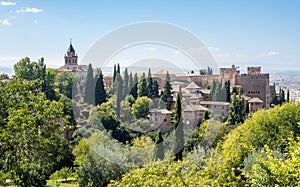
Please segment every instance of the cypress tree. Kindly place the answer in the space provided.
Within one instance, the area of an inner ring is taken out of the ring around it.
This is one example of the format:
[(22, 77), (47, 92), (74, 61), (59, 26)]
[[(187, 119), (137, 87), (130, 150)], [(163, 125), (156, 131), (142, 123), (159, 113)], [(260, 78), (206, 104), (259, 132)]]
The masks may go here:
[(209, 113), (206, 109), (203, 114), (202, 121), (202, 123), (209, 119)]
[(146, 83), (145, 73), (143, 73), (143, 74), (139, 81), (137, 86), (138, 88), (138, 97), (147, 96), (148, 96), (147, 81)]
[(163, 138), (161, 132), (161, 130), (159, 129), (155, 138), (155, 147), (154, 154), (155, 160), (163, 160), (164, 158), (164, 153)]
[(136, 72), (133, 79), (133, 85), (130, 93), (136, 100), (138, 95), (137, 93), (138, 87), (137, 88), (138, 81), (138, 77)]
[(84, 102), (88, 103), (89, 104), (94, 104), (95, 100), (95, 95), (94, 90), (95, 92), (95, 83), (93, 73), (93, 69), (91, 64), (88, 65), (86, 80), (85, 78), (84, 91)]
[(116, 107), (115, 109), (117, 117), (120, 118), (120, 114), (121, 102), (123, 99), (123, 94), (122, 96), (123, 90), (123, 81), (121, 75), (118, 73), (117, 72), (116, 79)]
[(181, 99), (178, 93), (177, 95), (175, 107), (174, 125), (175, 136), (175, 140), (173, 146), (173, 152), (175, 156), (175, 161), (182, 160), (182, 156), (184, 145), (184, 138), (183, 125), (181, 115), (182, 110), (181, 103)]
[(287, 102), (291, 101), (290, 100), (290, 92), (288, 88), (287, 93)]
[(148, 97), (150, 98), (154, 98), (154, 93), (153, 82), (153, 78), (152, 77), (150, 68), (149, 67), (148, 76), (147, 83)]
[(165, 83), (163, 91), (162, 99), (166, 104), (167, 109), (170, 110), (171, 108), (172, 101), (173, 99), (171, 91), (172, 89), (170, 82), (170, 77), (168, 71), (166, 75)]
[(129, 77), (127, 68), (125, 68), (124, 74), (123, 89), (124, 89), (123, 92), (124, 97), (126, 97), (128, 94), (128, 89), (129, 81)]
[(153, 96), (154, 98), (158, 98), (159, 96), (159, 86), (157, 80), (154, 80), (153, 85)]
[(97, 69), (98, 72), (97, 73), (96, 79), (95, 94), (95, 105), (100, 105), (106, 101), (106, 92), (104, 88), (103, 75), (101, 69)]
[(128, 92), (131, 93), (131, 91), (134, 85), (133, 80), (133, 76), (131, 72), (130, 71), (129, 77), (128, 88)]
[(226, 100), (224, 101), (229, 102), (230, 102), (230, 81), (229, 80), (225, 82), (225, 94)]
[(120, 68), (120, 64), (118, 62), (117, 67), (117, 73), (121, 74)]
[(113, 75), (113, 83), (115, 80), (117, 72), (116, 69), (116, 64), (114, 64)]

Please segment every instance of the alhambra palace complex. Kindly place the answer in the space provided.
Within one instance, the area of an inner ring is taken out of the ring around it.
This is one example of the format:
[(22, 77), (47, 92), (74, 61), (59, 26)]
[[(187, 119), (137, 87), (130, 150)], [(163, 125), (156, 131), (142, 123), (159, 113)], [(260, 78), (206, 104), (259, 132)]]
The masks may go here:
[[(210, 90), (203, 88), (205, 84), (211, 85), (215, 79), (216, 80), (224, 82), (229, 80), (231, 89), (235, 87), (243, 87), (243, 92), (245, 111), (251, 113), (261, 108), (269, 109), (271, 101), (276, 97), (275, 86), (269, 84), (269, 74), (261, 72), (261, 67), (247, 67), (247, 73), (241, 74), (237, 66), (233, 65), (228, 68), (220, 68), (220, 75), (202, 75), (194, 73), (174, 74), (170, 71), (169, 73), (171, 81), (174, 105), (176, 96), (180, 86), (184, 103), (183, 112), (183, 120), (187, 128), (195, 126), (201, 120), (205, 110), (210, 110), (212, 113), (223, 116), (228, 116), (229, 107), (230, 103), (226, 102), (212, 101), (209, 100)], [(86, 75), (87, 67), (86, 65), (78, 65), (78, 57), (71, 43), (64, 58), (65, 60), (65, 65), (59, 68), (57, 72), (68, 71), (74, 72), (80, 77), (80, 85), (82, 85)], [(165, 109), (151, 109), (149, 112), (149, 120), (153, 123), (161, 126), (160, 128), (167, 131), (170, 127), (171, 119), (171, 112)], [(163, 89), (164, 82), (167, 71), (165, 70), (161, 70), (152, 74), (153, 79), (158, 81), (159, 85), (159, 89)], [(105, 88), (108, 89), (112, 84), (112, 76), (105, 76), (104, 79)]]

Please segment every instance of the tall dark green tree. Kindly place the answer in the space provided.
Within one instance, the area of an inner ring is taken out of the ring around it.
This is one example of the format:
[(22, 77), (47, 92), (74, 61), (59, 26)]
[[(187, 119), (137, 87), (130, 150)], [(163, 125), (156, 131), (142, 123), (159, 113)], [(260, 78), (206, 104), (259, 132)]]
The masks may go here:
[(148, 74), (147, 82), (148, 96), (150, 98), (154, 98), (154, 94), (153, 79), (151, 73), (151, 71), (149, 67)]
[(173, 152), (175, 156), (175, 161), (182, 160), (182, 156), (184, 145), (184, 133), (183, 129), (182, 116), (181, 117), (182, 112), (181, 99), (179, 95), (180, 94), (177, 94), (175, 108), (174, 125), (175, 136), (175, 140), (173, 144)]
[(137, 86), (138, 88), (138, 97), (148, 96), (147, 82), (145, 77), (145, 73), (144, 72), (140, 79)]
[(118, 62), (117, 67), (117, 74), (118, 72), (121, 76), (120, 64)]
[(131, 89), (130, 93), (136, 100), (138, 96), (138, 77), (137, 73), (135, 73), (133, 81), (133, 85)]
[(84, 85), (84, 102), (94, 105), (95, 103), (95, 82), (93, 73), (93, 69), (91, 64), (88, 65), (87, 73)]
[(133, 80), (133, 76), (131, 71), (129, 75), (128, 88), (128, 93), (130, 94), (131, 93), (131, 89), (132, 89), (134, 85)]
[(114, 64), (113, 75), (113, 83), (115, 80), (117, 72), (116, 68), (116, 64)]
[(171, 89), (172, 91), (172, 86), (171, 86), (169, 73), (167, 72), (165, 80), (165, 83), (163, 91), (162, 100), (166, 103), (166, 107), (169, 111), (171, 109), (172, 101), (173, 99)]
[(203, 114), (202, 121), (202, 123), (209, 119), (209, 113), (206, 109)]
[(125, 98), (129, 93), (129, 76), (127, 68), (125, 68), (124, 74), (123, 89), (123, 94)]
[(102, 71), (101, 69), (97, 69), (97, 74), (95, 78), (96, 78), (95, 93), (95, 105), (100, 105), (105, 102), (106, 102), (106, 92), (104, 88), (103, 76)]
[(159, 129), (156, 135), (155, 140), (154, 158), (156, 160), (163, 160), (164, 158), (164, 149), (163, 140), (164, 142), (161, 132), (161, 130)]
[(226, 100), (224, 101), (229, 102), (230, 102), (230, 95), (231, 97), (230, 90), (230, 81), (229, 80), (225, 82), (225, 96)]
[(154, 80), (153, 85), (153, 98), (158, 98), (159, 96), (159, 88), (158, 81), (156, 80)]
[(116, 104), (115, 111), (118, 118), (120, 118), (120, 116), (121, 102), (124, 98), (123, 97), (123, 81), (121, 75), (118, 73), (117, 73), (115, 82), (116, 84)]
[(289, 102), (290, 100), (290, 92), (288, 88), (287, 93), (287, 97), (286, 101)]

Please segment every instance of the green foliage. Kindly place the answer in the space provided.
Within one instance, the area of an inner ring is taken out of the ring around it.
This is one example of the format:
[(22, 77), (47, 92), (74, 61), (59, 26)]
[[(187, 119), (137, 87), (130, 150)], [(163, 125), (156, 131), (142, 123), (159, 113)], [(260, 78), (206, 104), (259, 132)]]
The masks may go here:
[(163, 160), (164, 158), (164, 153), (163, 138), (161, 132), (161, 130), (159, 129), (155, 138), (155, 143), (154, 158), (156, 160)]
[(133, 82), (130, 93), (136, 100), (138, 96), (138, 77), (136, 72), (134, 76)]
[(95, 105), (100, 105), (106, 101), (106, 92), (104, 88), (103, 75), (101, 69), (97, 69), (97, 74), (95, 80), (96, 78), (95, 93)]
[(127, 159), (117, 143), (110, 140), (107, 135), (100, 133), (94, 133), (90, 138), (86, 139), (82, 139), (72, 152), (76, 157), (75, 163), (79, 165), (78, 178), (79, 186), (94, 186), (96, 187), (101, 186), (105, 186), (112, 180), (116, 180), (120, 179), (122, 175), (129, 169), (122, 165), (118, 165), (125, 163)]
[(245, 118), (244, 107), (244, 100), (242, 96), (241, 91), (237, 97), (235, 93), (232, 94), (232, 96), (231, 103), (229, 107), (229, 112), (228, 121), (230, 125), (235, 126), (240, 124), (244, 122)]
[(1, 172), (8, 174), (14, 183), (21, 186), (42, 186), (46, 184), (46, 181), (52, 172), (67, 164), (72, 164), (72, 157), (70, 154), (70, 148), (68, 143), (62, 136), (64, 130), (69, 128), (68, 120), (63, 116), (63, 104), (55, 101), (47, 100), (44, 94), (36, 92), (35, 82), (20, 81), (16, 79), (7, 84), (0, 96), (7, 101), (5, 105), (0, 106), (2, 111), (1, 118), (5, 118), (1, 125), (0, 146), (1, 144), (0, 157), (1, 162), (0, 164)]
[(138, 97), (148, 96), (149, 94), (147, 87), (147, 83), (144, 72), (141, 78), (140, 76), (140, 79), (137, 86), (138, 88)]
[(87, 73), (84, 84), (84, 91), (83, 95), (85, 97), (83, 98), (85, 103), (93, 105), (95, 104), (95, 82), (93, 73), (93, 69), (91, 64), (88, 65)]
[(74, 127), (76, 127), (76, 122), (73, 109), (76, 107), (73, 108), (73, 104), (71, 99), (65, 96), (62, 96), (59, 101), (59, 102), (63, 104), (63, 112), (64, 116), (68, 118), (69, 124), (73, 126)]
[(152, 100), (149, 98), (145, 96), (141, 97), (139, 97), (132, 106), (131, 109), (131, 111), (133, 115), (136, 119), (142, 118), (146, 118), (146, 116), (147, 116), (149, 112), (150, 106), (152, 104)]
[(213, 176), (210, 181), (214, 181), (218, 184), (227, 185), (245, 185), (245, 177), (242, 173), (243, 164), (245, 157), (253, 152), (253, 151), (261, 149), (266, 145), (271, 149), (276, 149), (283, 150), (287, 145), (287, 138), (292, 131), (296, 137), (300, 135), (300, 130), (297, 122), (300, 121), (300, 105), (293, 103), (289, 103), (281, 106), (282, 107), (277, 107), (267, 110), (261, 110), (253, 114), (252, 118), (245, 121), (245, 123), (232, 130), (225, 138), (224, 142), (217, 147), (220, 154), (215, 155), (210, 161), (208, 165), (204, 170), (206, 176)]
[(175, 135), (175, 140), (173, 146), (173, 152), (175, 156), (175, 161), (182, 160), (182, 156), (184, 145), (184, 135), (182, 119), (182, 114), (181, 101), (180, 94), (177, 94), (176, 102), (175, 107), (174, 127)]
[(210, 100), (213, 101), (230, 102), (230, 81), (226, 81), (225, 84), (222, 84), (222, 80), (220, 83), (217, 79), (217, 81), (214, 80), (211, 87)]
[(3, 73), (1, 74), (0, 75), (0, 80), (9, 79), (9, 78), (8, 74)]
[[(65, 71), (60, 73), (56, 76), (56, 80), (57, 86), (58, 88), (60, 93), (66, 96), (71, 99), (73, 98), (73, 94), (75, 96), (77, 93), (77, 87), (76, 89), (78, 78), (74, 73)], [(73, 92), (74, 90), (74, 93)]]
[(135, 169), (126, 174), (122, 177), (122, 181), (114, 181), (108, 185), (112, 187), (135, 186), (192, 186), (196, 186), (203, 185), (203, 180), (200, 175), (197, 175), (198, 171), (199, 171), (198, 167), (192, 164), (188, 161), (180, 161), (176, 162), (168, 160), (169, 161), (160, 162), (141, 168)]
[(123, 89), (123, 96), (126, 97), (129, 93), (129, 76), (127, 68), (125, 68), (124, 74)]
[(172, 92), (171, 94), (172, 87), (170, 81), (170, 77), (168, 72), (167, 72), (165, 80), (165, 83), (162, 96), (161, 97), (164, 102), (166, 106), (166, 109), (169, 110), (171, 109), (172, 99), (173, 101)]
[(76, 176), (74, 169), (75, 168), (65, 167), (64, 167), (60, 170), (58, 170), (51, 175), (50, 178), (52, 180), (64, 179), (65, 181), (66, 182), (67, 182), (69, 178), (77, 177)]
[(252, 167), (252, 171), (246, 173), (246, 175), (249, 179), (248, 180), (251, 185), (256, 186), (299, 186), (300, 180), (300, 159), (299, 161), (300, 152), (299, 154), (300, 144), (299, 137), (297, 140), (290, 139), (289, 145), (286, 149), (286, 156), (283, 157), (278, 155), (275, 151), (272, 150), (266, 145), (262, 151), (263, 154), (257, 155), (256, 162)]
[(118, 73), (117, 73), (115, 81), (116, 89), (115, 93), (116, 95), (116, 100), (115, 111), (118, 118), (120, 118), (120, 114), (121, 102), (123, 99), (123, 80), (120, 74)]

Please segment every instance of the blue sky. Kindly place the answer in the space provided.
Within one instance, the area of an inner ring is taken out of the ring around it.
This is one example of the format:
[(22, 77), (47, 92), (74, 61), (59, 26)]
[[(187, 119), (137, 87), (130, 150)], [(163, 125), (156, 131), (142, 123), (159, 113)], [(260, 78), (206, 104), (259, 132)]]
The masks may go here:
[(72, 38), (74, 47), (81, 58), (94, 43), (107, 33), (119, 27), (133, 23), (147, 21), (156, 21), (174, 24), (186, 29), (195, 35), (208, 46), (220, 66), (228, 66), (236, 64), (244, 68), (248, 65), (261, 65), (265, 71), (300, 70), (299, 61), (300, 63), (300, 1), (296, 0), (205, 0), (184, 1), (164, 0), (113, 0), (109, 1), (89, 0), (78, 0), (74, 1), (68, 0), (21, 0), (0, 0), (0, 66), (10, 66), (23, 57), (28, 56), (35, 60), (44, 56), (48, 66), (58, 66), (63, 65), (63, 57), (69, 43), (69, 39)]

